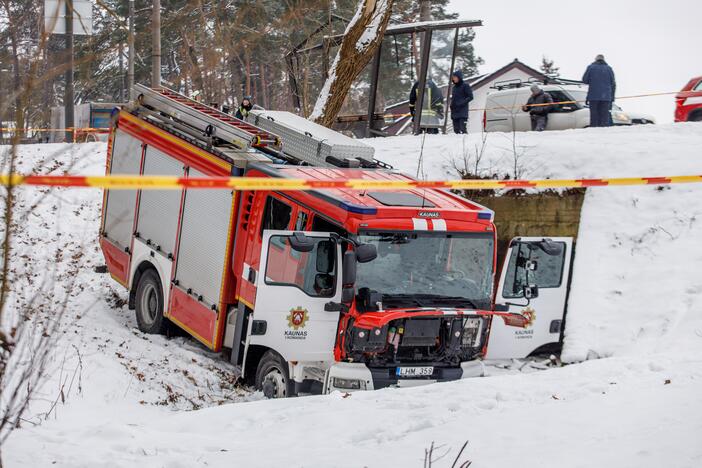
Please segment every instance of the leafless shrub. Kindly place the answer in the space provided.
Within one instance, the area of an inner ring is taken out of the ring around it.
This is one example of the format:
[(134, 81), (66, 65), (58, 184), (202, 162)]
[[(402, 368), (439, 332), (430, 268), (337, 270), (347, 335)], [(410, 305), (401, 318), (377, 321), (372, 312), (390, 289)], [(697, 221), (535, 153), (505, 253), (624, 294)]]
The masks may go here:
[[(433, 464), (434, 463), (443, 459), (448, 456), (452, 449), (443, 445), (439, 446), (435, 446), (433, 440), (429, 448), (425, 450), (425, 454), (423, 468), (432, 468)], [(462, 460), (463, 453), (469, 442), (470, 441), (466, 441), (458, 452), (451, 465), (451, 468), (469, 468), (473, 462), (469, 460)]]

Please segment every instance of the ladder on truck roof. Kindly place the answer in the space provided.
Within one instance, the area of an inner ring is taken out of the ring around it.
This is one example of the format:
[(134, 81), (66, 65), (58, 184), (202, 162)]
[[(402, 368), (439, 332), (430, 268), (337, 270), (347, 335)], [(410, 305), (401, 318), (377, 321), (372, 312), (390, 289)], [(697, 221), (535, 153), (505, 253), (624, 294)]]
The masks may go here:
[[(285, 161), (291, 164), (324, 167), (338, 167), (391, 168), (391, 166), (374, 159), (372, 147), (353, 140), (333, 130), (320, 126), (288, 112), (257, 111), (252, 113), (245, 122), (213, 107), (205, 105), (172, 90), (162, 87), (152, 89), (138, 84), (133, 89), (137, 98), (130, 111), (153, 124), (207, 150), (240, 168), (244, 168), (253, 162), (266, 162)], [(284, 145), (279, 135), (284, 136)]]
[(275, 157), (280, 157), (281, 142), (279, 136), (206, 105), (163, 87), (153, 89), (137, 84), (134, 88), (136, 96), (137, 113), (142, 114), (150, 121), (167, 130), (200, 145), (240, 167), (245, 167), (247, 163), (259, 161), (270, 161), (270, 158), (258, 152), (263, 152)]

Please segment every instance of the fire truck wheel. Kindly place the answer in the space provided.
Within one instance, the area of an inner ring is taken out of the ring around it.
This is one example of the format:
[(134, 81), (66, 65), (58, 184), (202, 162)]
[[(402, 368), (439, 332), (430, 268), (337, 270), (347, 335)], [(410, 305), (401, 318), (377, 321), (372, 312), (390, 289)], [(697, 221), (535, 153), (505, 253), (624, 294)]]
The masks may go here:
[(163, 317), (163, 304), (164, 302), (161, 283), (157, 273), (153, 270), (149, 269), (142, 274), (137, 287), (135, 304), (136, 316), (138, 327), (142, 332), (152, 334), (165, 334), (168, 324), (167, 320)]
[(257, 368), (255, 385), (257, 390), (263, 391), (265, 397), (270, 398), (284, 398), (294, 396), (294, 384), (289, 376), (288, 365), (286, 361), (278, 354), (270, 350), (265, 352), (260, 361)]

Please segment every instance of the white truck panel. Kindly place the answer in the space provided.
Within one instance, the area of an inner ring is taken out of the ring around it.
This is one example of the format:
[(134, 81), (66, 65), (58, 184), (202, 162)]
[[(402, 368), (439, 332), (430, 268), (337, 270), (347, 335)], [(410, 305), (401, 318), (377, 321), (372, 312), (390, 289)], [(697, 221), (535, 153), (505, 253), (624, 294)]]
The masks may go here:
[[(227, 243), (232, 213), (232, 203), (233, 191), (226, 189), (221, 190), (186, 190), (183, 211), (180, 242), (177, 259), (176, 278), (180, 287), (185, 290), (191, 289), (193, 295), (201, 295), (207, 306), (218, 305), (225, 266)], [(206, 177), (203, 173), (190, 168), (190, 177)]]
[[(167, 255), (175, 252), (175, 244), (182, 192), (177, 190), (145, 190), (141, 192), (137, 229), (140, 238), (151, 242)], [(157, 175), (184, 176), (184, 167), (181, 162), (152, 147), (147, 147), (144, 159), (143, 175)]]
[[(105, 220), (103, 229), (106, 237), (123, 248), (130, 246), (133, 230), (137, 190), (108, 190), (106, 197)], [(142, 151), (142, 142), (120, 130), (116, 130), (114, 141), (112, 146), (113, 150), (110, 168), (110, 175), (138, 175), (140, 171)]]

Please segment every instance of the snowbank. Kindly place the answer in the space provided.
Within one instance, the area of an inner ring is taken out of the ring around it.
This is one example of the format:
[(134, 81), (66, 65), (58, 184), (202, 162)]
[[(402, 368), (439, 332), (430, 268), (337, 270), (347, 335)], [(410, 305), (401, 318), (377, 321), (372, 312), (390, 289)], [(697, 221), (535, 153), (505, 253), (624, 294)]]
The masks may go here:
[[(187, 338), (166, 339), (141, 334), (125, 304), (126, 294), (115, 282), (91, 269), (102, 262), (96, 244), (101, 192), (89, 190), (49, 191), (40, 217), (30, 217), (25, 241), (39, 253), (70, 249), (76, 239), (85, 244), (79, 289), (70, 303), (77, 316), (59, 350), (52, 378), (25, 424), (1, 449), (7, 466), (170, 466), (423, 466), (424, 451), (434, 440), (437, 454), (452, 452), (432, 466), (449, 467), (462, 443), (470, 441), (463, 458), (473, 460), (473, 466), (510, 467), (588, 466), (695, 467), (702, 465), (702, 406), (698, 403), (702, 387), (702, 261), (702, 186), (688, 185), (659, 190), (654, 187), (599, 188), (589, 190), (585, 200), (568, 318), (565, 357), (572, 361), (611, 356), (561, 368), (504, 374), (492, 368), (493, 377), (408, 389), (388, 389), (376, 392), (242, 403), (260, 397), (230, 384), (227, 365)], [(702, 173), (702, 124), (517, 134), (518, 168), (524, 177), (598, 177)], [(424, 173), (431, 178), (455, 177), (452, 158), (463, 158), (462, 149), (481, 145), (479, 136), (429, 136), (425, 138)], [(52, 152), (59, 154), (63, 168), (73, 163), (78, 173), (101, 173), (104, 162), (104, 144), (25, 146), (21, 156), (30, 163)], [(421, 136), (368, 141), (376, 148), (378, 157), (412, 174), (416, 173)], [(512, 135), (490, 135), (478, 169), (484, 173), (509, 173), (514, 167)], [(71, 344), (76, 344), (82, 358), (81, 384), (44, 419), (41, 415), (57, 397), (59, 385), (79, 365)]]

